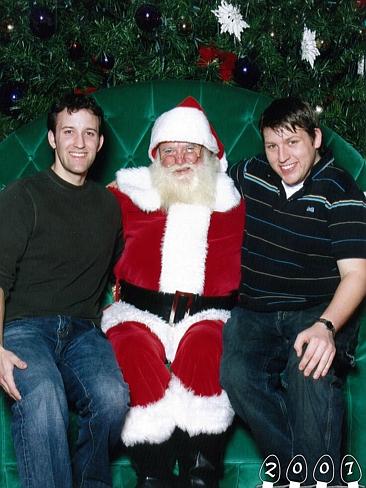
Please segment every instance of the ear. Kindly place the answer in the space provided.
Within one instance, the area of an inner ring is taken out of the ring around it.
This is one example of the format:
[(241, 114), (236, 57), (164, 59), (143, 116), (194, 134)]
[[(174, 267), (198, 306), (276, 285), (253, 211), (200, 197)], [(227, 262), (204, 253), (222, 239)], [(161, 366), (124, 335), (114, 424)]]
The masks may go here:
[(99, 144), (97, 150), (97, 152), (100, 150), (104, 142), (104, 137), (102, 134), (100, 137)]
[(49, 130), (48, 133), (48, 141), (52, 149), (56, 149), (55, 136), (53, 132), (54, 131)]
[(319, 149), (322, 143), (322, 132), (320, 128), (315, 128), (314, 144), (314, 148), (317, 149)]

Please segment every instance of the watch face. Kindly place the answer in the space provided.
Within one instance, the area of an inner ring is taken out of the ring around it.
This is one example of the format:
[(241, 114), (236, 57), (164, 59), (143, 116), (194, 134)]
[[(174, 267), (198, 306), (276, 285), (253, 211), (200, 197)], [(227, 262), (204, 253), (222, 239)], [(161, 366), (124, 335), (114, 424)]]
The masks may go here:
[(336, 332), (335, 328), (332, 322), (331, 321), (324, 318), (319, 318), (318, 321), (319, 322), (323, 323), (327, 328), (327, 329), (331, 331), (333, 335), (334, 336)]

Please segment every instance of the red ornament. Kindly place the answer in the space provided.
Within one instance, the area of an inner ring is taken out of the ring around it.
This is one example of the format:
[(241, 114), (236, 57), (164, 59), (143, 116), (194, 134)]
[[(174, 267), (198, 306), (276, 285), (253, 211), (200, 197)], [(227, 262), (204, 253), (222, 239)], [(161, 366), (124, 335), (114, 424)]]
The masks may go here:
[(219, 56), (220, 50), (214, 47), (200, 47), (199, 50), (200, 57), (198, 61), (198, 66), (205, 67), (206, 67), (211, 63), (218, 60)]
[(356, 3), (359, 8), (363, 8), (366, 7), (366, 0), (356, 0)]
[(235, 64), (237, 57), (234, 53), (227, 51), (220, 50), (212, 46), (206, 47), (200, 47), (199, 50), (200, 57), (198, 61), (198, 66), (206, 67), (213, 62), (218, 61), (219, 65), (219, 76), (221, 80), (226, 81), (230, 81), (233, 76), (233, 72)]
[(229, 81), (231, 80), (233, 76), (233, 72), (237, 58), (237, 57), (234, 53), (228, 52), (223, 52), (222, 55), (221, 60), (222, 58), (222, 63), (220, 64), (219, 73), (220, 78), (224, 81)]
[(97, 91), (97, 88), (95, 87), (87, 87), (83, 88), (74, 88), (74, 94), (77, 95), (88, 95)]

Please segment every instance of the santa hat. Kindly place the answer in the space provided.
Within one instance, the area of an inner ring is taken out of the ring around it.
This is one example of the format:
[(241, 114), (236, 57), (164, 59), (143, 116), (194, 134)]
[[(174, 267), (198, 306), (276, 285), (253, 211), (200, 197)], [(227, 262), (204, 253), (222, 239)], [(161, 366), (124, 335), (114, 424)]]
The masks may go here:
[(199, 144), (205, 147), (219, 157), (221, 171), (225, 172), (228, 165), (222, 142), (219, 139), (216, 132), (209, 122), (200, 104), (192, 97), (187, 97), (176, 107), (164, 113), (156, 119), (155, 123), (152, 129), (149, 150), (149, 157), (154, 162), (158, 145), (163, 142), (173, 141), (178, 142), (187, 142)]

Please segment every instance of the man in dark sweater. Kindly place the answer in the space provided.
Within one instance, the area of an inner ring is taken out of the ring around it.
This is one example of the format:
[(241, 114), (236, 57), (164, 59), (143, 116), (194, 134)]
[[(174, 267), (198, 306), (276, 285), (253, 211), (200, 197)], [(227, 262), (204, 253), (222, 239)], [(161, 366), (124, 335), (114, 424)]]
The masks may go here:
[[(119, 439), (128, 403), (128, 391), (110, 345), (99, 328), (102, 298), (110, 273), (114, 257), (120, 253), (120, 212), (116, 200), (106, 189), (86, 179), (88, 171), (103, 143), (101, 109), (92, 98), (67, 94), (59, 103), (54, 104), (48, 116), (48, 140), (56, 155), (51, 168), (31, 177), (17, 181), (0, 193), (0, 334), (0, 385), (12, 399), (12, 431), (22, 487), (35, 488), (42, 486), (49, 488), (104, 488), (112, 485), (109, 467), (109, 450)], [(67, 437), (69, 404), (77, 411), (79, 430), (75, 452), (71, 462)]]
[[(344, 375), (352, 364), (357, 330), (356, 312), (365, 295), (366, 287), (366, 206), (364, 196), (350, 176), (335, 166), (330, 152), (320, 156), (322, 135), (314, 113), (308, 105), (297, 99), (281, 99), (273, 102), (262, 115), (260, 126), (266, 154), (240, 163), (231, 168), (231, 175), (246, 202), (247, 214), (245, 239), (242, 254), (242, 279), (240, 291), (240, 306), (234, 309), (224, 331), (224, 348), (221, 375), (222, 384), (228, 395), (234, 409), (248, 424), (263, 455), (276, 455), (281, 462), (282, 482), (294, 481), (312, 484), (316, 479), (329, 483), (334, 462), (334, 485), (339, 481), (341, 433), (344, 408), (341, 386)], [(317, 463), (324, 454), (329, 470), (317, 469)]]

